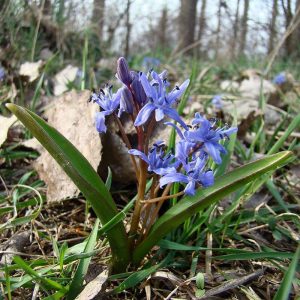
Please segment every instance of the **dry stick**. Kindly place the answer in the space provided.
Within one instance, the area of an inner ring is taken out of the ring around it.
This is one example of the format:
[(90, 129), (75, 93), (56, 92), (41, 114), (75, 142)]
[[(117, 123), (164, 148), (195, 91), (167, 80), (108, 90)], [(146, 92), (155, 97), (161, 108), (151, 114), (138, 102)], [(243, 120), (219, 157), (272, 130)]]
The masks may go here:
[[(208, 276), (212, 277), (211, 266), (212, 254), (212, 250), (206, 250), (205, 257), (205, 264), (206, 272), (207, 276)], [(207, 234), (207, 247), (208, 249), (212, 249), (212, 234), (213, 233), (209, 232)], [(215, 206), (212, 211), (209, 218), (209, 223), (211, 223), (213, 218), (214, 218), (216, 206)]]
[[(128, 149), (132, 149), (131, 143), (130, 142), (125, 132), (122, 124), (118, 117), (114, 114), (113, 115), (117, 123), (122, 136), (122, 138)], [(133, 155), (130, 155), (130, 157), (132, 161), (135, 171), (136, 175), (136, 178), (139, 179), (139, 172), (135, 158)]]
[(291, 21), (282, 38), (271, 53), (269, 62), (264, 72), (265, 77), (269, 72), (275, 59), (275, 58), (278, 54), (280, 49), (288, 37), (297, 27), (300, 23), (300, 17), (299, 19), (298, 16), (300, 12), (300, 6), (299, 6), (296, 11)]
[(237, 279), (230, 280), (225, 282), (219, 286), (211, 289), (206, 292), (204, 296), (199, 299), (208, 299), (208, 297), (211, 297), (222, 293), (226, 291), (230, 290), (246, 283), (247, 282), (251, 281), (263, 275), (264, 271), (261, 269), (253, 273), (242, 277)]

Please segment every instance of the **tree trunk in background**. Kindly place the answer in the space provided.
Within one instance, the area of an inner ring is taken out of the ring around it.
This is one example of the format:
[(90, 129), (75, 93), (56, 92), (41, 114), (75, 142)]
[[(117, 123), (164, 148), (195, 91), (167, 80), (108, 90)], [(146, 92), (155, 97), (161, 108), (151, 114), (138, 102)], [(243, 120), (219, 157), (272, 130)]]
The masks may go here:
[[(179, 22), (179, 50), (183, 49), (189, 46), (194, 43), (195, 28), (196, 22), (196, 12), (197, 0), (181, 0)], [(194, 49), (191, 49), (186, 53), (191, 54), (194, 52)]]
[(103, 34), (104, 20), (105, 0), (94, 0), (93, 3), (92, 23), (93, 32), (96, 34), (100, 42), (101, 41), (103, 40)]
[(216, 34), (216, 43), (215, 47), (216, 47), (215, 57), (218, 58), (219, 56), (220, 42), (221, 26), (221, 18), (222, 2), (224, 1), (220, 0), (219, 1), (219, 2), (217, 14), (217, 21), (218, 19)]
[[(295, 48), (294, 50), (296, 53), (297, 58), (299, 59), (300, 57), (300, 23), (297, 28), (296, 28), (294, 33), (293, 35), (294, 45), (295, 43), (294, 48)], [(295, 11), (297, 11), (300, 6), (300, 0), (297, 0), (296, 4), (296, 8)], [(299, 19), (300, 17), (300, 16), (298, 17)]]
[[(283, 0), (280, 2), (282, 3), (282, 7), (284, 11), (285, 17), (285, 28), (287, 29), (289, 26), (293, 17), (293, 15), (291, 7), (291, 1), (289, 0), (286, 1), (286, 6)], [(287, 56), (291, 56), (293, 53), (293, 34), (292, 34), (288, 36), (285, 41), (285, 51)]]
[(158, 33), (158, 44), (161, 49), (164, 50), (167, 48), (167, 40), (166, 36), (167, 32), (167, 27), (168, 19), (167, 10), (165, 7), (162, 11), (161, 17), (159, 22)]
[(249, 4), (249, 0), (244, 0), (244, 11), (241, 26), (241, 32), (240, 43), (239, 54), (242, 55), (244, 54), (245, 49), (246, 45), (246, 41), (248, 28), (248, 18)]
[(202, 41), (204, 33), (205, 33), (206, 25), (206, 0), (202, 0), (201, 9), (200, 17), (199, 20), (199, 24), (198, 39), (199, 43), (200, 43), (198, 47), (198, 56), (203, 56), (202, 45), (201, 41)]
[[(44, 0), (43, 12), (42, 12), (44, 16), (51, 16), (52, 11), (52, 7), (51, 0)], [(42, 5), (42, 2), (41, 3)]]
[(130, 20), (130, 12), (131, 0), (127, 0), (126, 11), (126, 24), (125, 22), (126, 30), (125, 46), (124, 53), (125, 57), (128, 58), (130, 49), (129, 50), (130, 38), (131, 27)]
[(231, 45), (231, 53), (233, 59), (235, 56), (238, 35), (239, 21), (239, 14), (240, 4), (240, 0), (237, 0), (237, 4), (236, 9), (234, 22), (233, 27), (233, 35)]
[(272, 51), (274, 47), (274, 43), (276, 36), (276, 23), (278, 12), (278, 0), (273, 0), (272, 15), (270, 22), (269, 31), (269, 36), (268, 49), (268, 53), (269, 55)]

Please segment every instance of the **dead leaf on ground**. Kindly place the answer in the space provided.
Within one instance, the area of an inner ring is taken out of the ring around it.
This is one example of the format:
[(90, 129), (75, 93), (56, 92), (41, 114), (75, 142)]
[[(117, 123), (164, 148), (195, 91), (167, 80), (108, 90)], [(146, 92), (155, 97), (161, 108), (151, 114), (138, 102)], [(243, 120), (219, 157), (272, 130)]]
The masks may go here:
[(264, 79), (260, 79), (262, 78), (258, 76), (254, 76), (247, 79), (243, 80), (240, 85), (239, 90), (240, 93), (242, 98), (247, 98), (252, 99), (259, 100), (261, 93), (265, 96), (276, 92), (276, 89), (274, 85), (269, 81)]
[(55, 75), (54, 82), (54, 95), (57, 96), (61, 95), (63, 93), (68, 90), (68, 85), (69, 83), (74, 81), (75, 80), (79, 70), (79, 68), (71, 65), (69, 65), (66, 67), (61, 71)]
[(36, 62), (27, 62), (23, 63), (20, 67), (19, 73), (21, 76), (25, 76), (29, 78), (29, 82), (32, 82), (39, 77), (41, 67), (43, 66), (43, 62), (44, 61), (40, 60)]
[(76, 298), (76, 300), (90, 300), (95, 298), (100, 293), (103, 286), (106, 282), (108, 277), (108, 272), (109, 271), (105, 270), (103, 272), (99, 274), (96, 278), (87, 284), (82, 291)]
[[(89, 91), (78, 92), (72, 91), (53, 101), (53, 106), (46, 110), (45, 115), (49, 123), (67, 138), (87, 159), (96, 171), (101, 159), (102, 145), (98, 133), (95, 129), (94, 120), (95, 114), (98, 109), (96, 105), (92, 105), (87, 101), (90, 95)], [(42, 180), (44, 180), (47, 186), (47, 199), (49, 202), (58, 201), (70, 197), (76, 196), (79, 192), (77, 188), (56, 162), (44, 148), (39, 158), (34, 162), (34, 166)]]
[(0, 148), (4, 142), (5, 142), (7, 138), (7, 134), (9, 129), (17, 120), (16, 116), (12, 115), (14, 116), (12, 116), (8, 118), (1, 116), (0, 117)]

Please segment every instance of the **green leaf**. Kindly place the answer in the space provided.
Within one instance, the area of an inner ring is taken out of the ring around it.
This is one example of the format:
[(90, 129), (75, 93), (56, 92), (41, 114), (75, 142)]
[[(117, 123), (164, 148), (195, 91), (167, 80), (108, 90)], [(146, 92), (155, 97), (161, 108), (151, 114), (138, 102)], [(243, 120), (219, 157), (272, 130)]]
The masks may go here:
[(15, 256), (13, 260), (14, 260), (15, 263), (29, 275), (36, 280), (40, 281), (42, 285), (46, 287), (50, 287), (52, 289), (65, 291), (67, 289), (58, 283), (50, 279), (42, 277), (39, 273), (32, 269), (21, 257), (17, 256)]
[[(110, 194), (105, 185), (91, 165), (73, 145), (62, 135), (55, 129), (49, 125), (41, 118), (29, 110), (13, 104), (7, 104), (8, 109), (11, 110), (39, 141), (59, 164), (76, 185), (90, 203), (93, 209), (103, 225), (112, 219), (117, 213), (117, 208)], [(130, 258), (128, 238), (123, 224), (119, 223), (106, 233), (112, 250), (113, 269), (118, 272), (124, 270), (127, 266)]]
[(161, 268), (167, 264), (173, 256), (172, 254), (167, 255), (164, 260), (157, 264), (148, 268), (138, 271), (133, 273), (127, 278), (116, 288), (113, 291), (117, 293), (135, 286), (153, 273), (160, 268)]
[(136, 248), (133, 253), (133, 262), (138, 265), (141, 260), (151, 249), (159, 241), (171, 231), (193, 215), (212, 204), (216, 203), (232, 192), (240, 188), (246, 184), (258, 178), (262, 175), (290, 162), (293, 158), (292, 152), (286, 151), (274, 155), (268, 156), (240, 167), (232, 171), (221, 177), (217, 178), (215, 184), (208, 188), (198, 190), (194, 196), (190, 197), (185, 197), (178, 203), (165, 212), (163, 216), (156, 221), (149, 234)]
[(293, 120), (285, 131), (284, 133), (279, 139), (268, 152), (268, 154), (273, 154), (277, 152), (283, 145), (286, 140), (294, 130), (300, 126), (300, 114), (298, 114)]
[[(83, 284), (84, 276), (86, 275), (91, 259), (91, 257), (87, 258), (81, 259), (73, 279), (70, 285), (69, 292), (67, 298), (67, 300), (75, 299), (81, 290)], [(96, 244), (97, 238), (97, 233), (99, 225), (99, 219), (97, 219), (93, 229), (89, 237), (88, 241), (84, 250), (84, 253), (88, 252), (93, 251)]]
[(283, 252), (250, 252), (245, 251), (245, 253), (238, 253), (215, 256), (214, 259), (227, 260), (225, 261), (236, 260), (242, 260), (261, 259), (288, 259), (293, 257), (293, 253)]
[(296, 269), (298, 265), (300, 257), (300, 245), (298, 245), (298, 247), (289, 266), (289, 267), (285, 274), (281, 284), (277, 292), (274, 297), (274, 300), (284, 300), (289, 299), (289, 296), (292, 283), (295, 278), (295, 275)]

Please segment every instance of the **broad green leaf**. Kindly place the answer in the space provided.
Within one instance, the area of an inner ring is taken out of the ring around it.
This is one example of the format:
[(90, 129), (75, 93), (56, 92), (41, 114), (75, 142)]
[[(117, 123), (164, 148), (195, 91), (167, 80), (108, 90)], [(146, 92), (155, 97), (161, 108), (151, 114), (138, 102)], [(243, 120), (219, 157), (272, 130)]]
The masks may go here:
[[(75, 299), (81, 290), (83, 284), (84, 278), (87, 272), (91, 259), (91, 257), (81, 259), (73, 279), (70, 285), (69, 292), (67, 296), (67, 300)], [(84, 253), (88, 252), (93, 251), (96, 244), (97, 238), (97, 233), (99, 225), (99, 219), (97, 219), (93, 229), (89, 237), (88, 241), (84, 250)]]
[(199, 189), (194, 196), (188, 197), (184, 197), (182, 200), (165, 212), (163, 216), (158, 219), (152, 228), (148, 236), (136, 248), (133, 254), (133, 263), (138, 264), (141, 260), (151, 249), (159, 241), (167, 234), (182, 223), (187, 219), (210, 205), (216, 203), (232, 192), (240, 188), (246, 184), (258, 178), (262, 175), (288, 163), (294, 158), (292, 152), (286, 151), (263, 158), (245, 165), (234, 170), (221, 177), (217, 178), (214, 185), (205, 189)]
[(289, 299), (290, 290), (292, 285), (293, 280), (295, 279), (295, 275), (296, 269), (298, 266), (299, 261), (300, 257), (300, 245), (299, 245), (296, 251), (290, 264), (288, 269), (285, 274), (281, 284), (276, 294), (275, 295), (274, 300), (285, 300)]
[[(90, 203), (93, 209), (103, 225), (112, 219), (117, 213), (117, 208), (110, 194), (105, 185), (91, 165), (71, 143), (55, 129), (49, 125), (41, 118), (29, 110), (13, 104), (7, 104), (8, 109), (11, 110), (39, 141), (59, 164), (76, 185)], [(122, 271), (128, 264), (130, 255), (129, 250), (129, 245), (127, 235), (124, 227), (122, 223), (117, 223), (107, 234), (108, 239), (112, 250), (113, 258), (113, 268), (117, 271)]]

